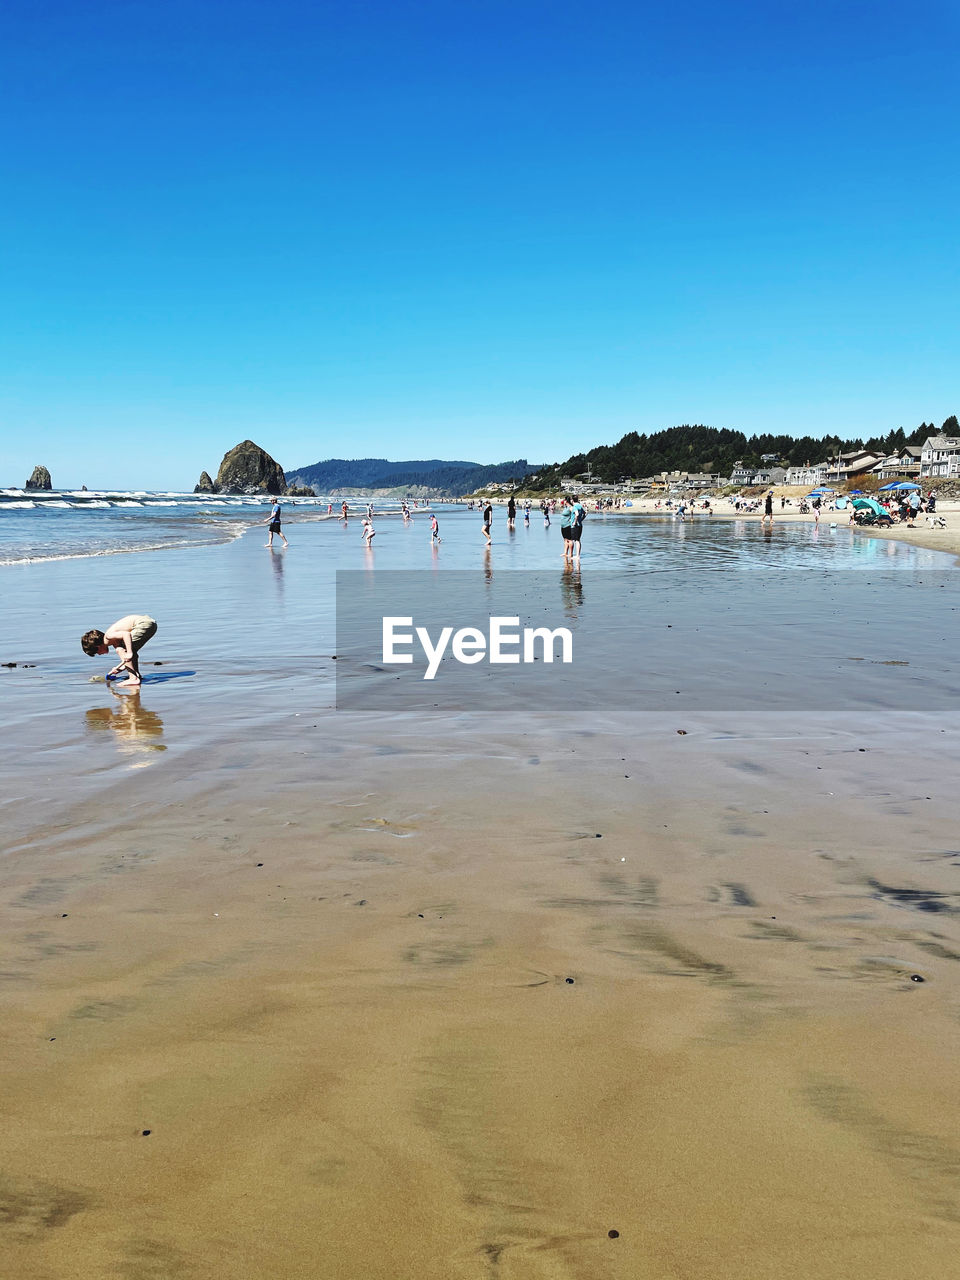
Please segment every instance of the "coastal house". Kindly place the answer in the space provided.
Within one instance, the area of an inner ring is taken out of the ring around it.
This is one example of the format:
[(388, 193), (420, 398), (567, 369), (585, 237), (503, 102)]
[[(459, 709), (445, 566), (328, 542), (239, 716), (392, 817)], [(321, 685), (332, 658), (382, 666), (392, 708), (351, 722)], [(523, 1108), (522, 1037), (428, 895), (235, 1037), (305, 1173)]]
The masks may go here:
[(842, 484), (858, 480), (868, 475), (881, 459), (877, 454), (863, 449), (840, 454), (828, 460), (826, 479), (827, 483)]
[(826, 483), (829, 465), (826, 461), (815, 464), (805, 464), (801, 466), (793, 466), (787, 469), (785, 483), (790, 485), (818, 487)]
[(927, 438), (922, 447), (921, 454), (920, 476), (924, 478), (960, 478), (960, 437), (949, 437), (941, 434)]
[(730, 481), (732, 485), (748, 485), (752, 483), (755, 469), (752, 465), (746, 465), (741, 461), (737, 460), (731, 472)]
[(786, 482), (787, 472), (785, 468), (777, 466), (770, 466), (759, 470), (754, 473), (751, 483), (754, 485), (778, 485)]
[(920, 473), (922, 448), (918, 446), (904, 446), (904, 447), (879, 461), (872, 469), (872, 474), (882, 481), (897, 479), (915, 479)]

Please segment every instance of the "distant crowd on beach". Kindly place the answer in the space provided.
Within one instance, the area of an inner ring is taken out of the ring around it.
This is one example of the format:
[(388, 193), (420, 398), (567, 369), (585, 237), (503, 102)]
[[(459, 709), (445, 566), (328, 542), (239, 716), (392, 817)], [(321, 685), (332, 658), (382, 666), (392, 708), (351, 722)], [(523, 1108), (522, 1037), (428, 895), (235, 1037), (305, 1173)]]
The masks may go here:
[[(572, 495), (541, 500), (538, 508), (545, 528), (551, 527), (552, 517), (558, 515), (565, 561), (579, 562), (582, 534), (586, 511), (577, 494)], [(271, 512), (267, 521), (268, 537), (265, 548), (272, 548), (274, 536), (279, 536), (285, 548), (290, 545), (282, 530), (282, 507), (279, 498), (272, 500)], [(486, 545), (492, 545), (493, 503), (488, 499), (482, 502), (468, 501), (467, 511), (481, 511), (481, 533)], [(361, 518), (361, 538), (367, 550), (371, 549), (376, 533), (374, 503), (368, 502)], [(437, 514), (428, 509), (430, 545), (435, 548), (442, 542)], [(506, 503), (508, 531), (515, 532), (519, 506), (512, 495)], [(610, 499), (598, 499), (593, 506), (595, 510), (619, 509), (624, 503)], [(525, 499), (522, 508), (523, 526), (530, 527), (533, 505), (530, 499)], [(401, 504), (400, 513), (405, 526), (412, 521), (414, 515), (406, 498)], [(340, 519), (345, 526), (349, 523), (350, 514), (347, 500), (342, 500)], [(333, 514), (333, 504), (328, 502), (327, 515)], [(412, 507), (417, 508), (419, 503), (415, 500)]]

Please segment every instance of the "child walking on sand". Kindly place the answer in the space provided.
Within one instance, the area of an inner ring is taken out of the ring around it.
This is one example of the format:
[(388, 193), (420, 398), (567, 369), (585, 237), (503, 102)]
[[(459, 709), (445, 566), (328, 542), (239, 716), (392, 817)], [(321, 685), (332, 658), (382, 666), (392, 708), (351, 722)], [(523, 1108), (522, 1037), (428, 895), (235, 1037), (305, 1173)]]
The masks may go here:
[(94, 629), (84, 634), (81, 640), (82, 649), (89, 656), (105, 655), (111, 647), (121, 654), (121, 660), (108, 674), (108, 679), (126, 670), (130, 676), (117, 687), (137, 686), (141, 684), (138, 656), (140, 650), (157, 632), (157, 622), (148, 615), (127, 615), (110, 626), (105, 632)]

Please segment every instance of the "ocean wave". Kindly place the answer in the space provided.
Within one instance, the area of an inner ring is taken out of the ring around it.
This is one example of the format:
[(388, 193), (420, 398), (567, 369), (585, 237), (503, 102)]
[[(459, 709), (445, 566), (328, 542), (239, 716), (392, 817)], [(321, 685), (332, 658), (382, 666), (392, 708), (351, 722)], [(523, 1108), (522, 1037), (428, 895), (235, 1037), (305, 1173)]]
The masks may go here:
[(38, 503), (28, 500), (24, 501), (17, 501), (0, 503), (0, 510), (17, 510), (32, 509), (36, 507)]
[(247, 525), (228, 526), (220, 525), (216, 528), (222, 536), (203, 539), (184, 539), (174, 542), (169, 541), (73, 551), (49, 552), (44, 554), (0, 557), (0, 567), (64, 561), (164, 550), (179, 550), (218, 545), (234, 541), (246, 531)]
[(142, 508), (144, 504), (137, 501), (124, 500), (115, 502), (111, 505), (118, 508), (128, 508), (133, 507), (138, 508)]

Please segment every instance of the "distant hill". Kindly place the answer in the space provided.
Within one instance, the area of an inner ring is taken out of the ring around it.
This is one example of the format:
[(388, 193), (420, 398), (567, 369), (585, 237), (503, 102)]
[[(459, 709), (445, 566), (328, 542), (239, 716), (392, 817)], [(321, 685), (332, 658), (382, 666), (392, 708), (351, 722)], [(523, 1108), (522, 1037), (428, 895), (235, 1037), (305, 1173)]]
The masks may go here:
[(362, 459), (330, 459), (286, 472), (287, 485), (311, 486), (318, 494), (328, 494), (347, 489), (366, 491), (397, 488), (426, 489), (443, 496), (462, 496), (488, 484), (520, 479), (532, 469), (525, 458), (493, 465), (485, 465), (467, 461), (428, 460), (392, 461), (384, 459), (367, 458)]

